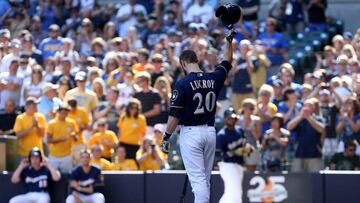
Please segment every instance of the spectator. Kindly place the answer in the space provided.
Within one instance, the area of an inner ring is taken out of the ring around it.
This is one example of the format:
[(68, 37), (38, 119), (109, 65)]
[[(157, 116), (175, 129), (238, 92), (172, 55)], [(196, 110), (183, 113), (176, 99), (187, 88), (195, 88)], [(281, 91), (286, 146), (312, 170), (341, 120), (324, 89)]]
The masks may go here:
[(272, 65), (268, 71), (268, 75), (275, 75), (278, 70), (278, 66), (284, 62), (284, 58), (288, 51), (288, 43), (287, 41), (281, 33), (275, 31), (276, 24), (276, 20), (270, 17), (266, 20), (266, 25), (265, 32), (262, 33), (256, 38), (264, 43), (265, 47), (266, 55), (269, 59), (270, 60)]
[(63, 45), (63, 49), (56, 52), (54, 56), (54, 57), (57, 61), (61, 61), (61, 57), (62, 58), (66, 57), (70, 59), (71, 64), (76, 64), (79, 60), (79, 56), (78, 52), (74, 50), (74, 42), (72, 39), (68, 38), (63, 38), (62, 41)]
[(285, 19), (287, 27), (287, 30), (292, 37), (298, 33), (301, 33), (304, 29), (305, 25), (304, 24), (305, 20), (303, 8), (304, 8), (304, 2), (301, 0), (289, 0), (291, 1), (287, 1), (285, 11)]
[(240, 56), (236, 63), (236, 65), (230, 71), (230, 75), (234, 76), (234, 80), (232, 83), (232, 105), (237, 112), (240, 108), (243, 102), (246, 98), (255, 98), (255, 95), (254, 95), (250, 77), (251, 73), (251, 69), (249, 65), (249, 62), (246, 57), (250, 50), (250, 46), (251, 44), (249, 40), (242, 40), (240, 43)]
[(119, 84), (118, 84), (117, 88), (119, 89), (119, 94), (118, 99), (116, 103), (116, 106), (122, 110), (124, 109), (132, 98), (136, 91), (137, 87), (137, 85), (133, 83), (133, 81), (134, 77), (132, 73), (128, 71), (127, 73), (126, 71), (124, 78), (124, 82)]
[(266, 130), (270, 129), (271, 122), (271, 118), (276, 114), (278, 110), (276, 106), (272, 103), (270, 102), (270, 98), (272, 98), (274, 94), (273, 88), (269, 85), (265, 84), (260, 88), (259, 93), (259, 97), (257, 103), (257, 110), (258, 108), (257, 114), (260, 118), (260, 119), (262, 126), (262, 130), (260, 136), (262, 136)]
[(245, 166), (248, 172), (249, 171), (254, 172), (257, 166), (260, 162), (260, 157), (259, 144), (261, 133), (261, 128), (260, 117), (256, 116), (254, 112), (256, 107), (256, 100), (254, 99), (248, 98), (243, 101), (238, 124), (243, 131), (244, 132), (244, 136), (249, 144), (253, 146), (254, 150), (249, 155), (244, 157), (245, 165)]
[(80, 153), (81, 161), (81, 165), (74, 169), (71, 174), (70, 179), (71, 194), (66, 198), (66, 203), (72, 203), (79, 202), (88, 203), (93, 202), (100, 203), (104, 203), (105, 199), (103, 194), (94, 191), (94, 185), (101, 183), (101, 170), (98, 168), (90, 164), (91, 159), (91, 155), (89, 151), (84, 150)]
[(8, 100), (5, 104), (5, 108), (3, 112), (0, 113), (0, 123), (2, 124), (0, 127), (0, 134), (3, 135), (15, 135), (15, 133), (13, 130), (14, 125), (16, 120), (16, 118), (19, 114), (19, 112), (17, 111), (15, 102), (12, 100)]
[(84, 18), (81, 23), (81, 25), (77, 33), (77, 35), (75, 43), (75, 49), (78, 50), (80, 55), (89, 56), (91, 52), (91, 42), (95, 35), (94, 32), (93, 24), (90, 19), (86, 18)]
[(325, 132), (325, 129), (322, 118), (315, 114), (315, 107), (313, 101), (309, 99), (305, 101), (304, 106), (300, 114), (290, 121), (287, 126), (287, 130), (294, 131), (297, 133), (297, 148), (295, 153), (295, 157), (292, 164), (292, 172), (300, 172), (302, 171), (307, 172), (317, 172), (323, 168), (323, 164), (321, 158), (321, 142), (320, 142), (322, 134)]
[(72, 152), (73, 162), (75, 166), (79, 161), (80, 159), (80, 151), (86, 148), (85, 142), (84, 131), (88, 130), (90, 128), (91, 122), (89, 114), (88, 114), (84, 108), (80, 107), (78, 107), (77, 102), (77, 100), (73, 98), (70, 98), (67, 103), (68, 103), (70, 109), (68, 114), (68, 118), (73, 120), (76, 122), (78, 129), (77, 135), (77, 139), (73, 141), (72, 148)]
[(120, 171), (137, 170), (138, 170), (138, 167), (134, 159), (127, 159), (126, 150), (124, 146), (119, 145), (116, 149), (115, 151), (115, 155), (114, 162), (112, 165), (112, 170)]
[(70, 110), (66, 102), (58, 107), (58, 116), (54, 119), (49, 122), (47, 130), (47, 140), (49, 148), (49, 163), (63, 173), (69, 173), (72, 169), (72, 159), (71, 152), (73, 141), (76, 141), (77, 137), (78, 128), (74, 120), (67, 118), (69, 110)]
[(279, 79), (277, 79), (272, 82), (272, 86), (274, 91), (274, 96), (271, 102), (277, 106), (278, 108), (279, 106), (279, 105), (283, 100), (283, 96), (284, 98), (283, 94), (284, 86), (283, 82)]
[(140, 13), (144, 15), (145, 16), (147, 16), (147, 12), (144, 6), (140, 4), (136, 4), (136, 0), (129, 0), (129, 3), (120, 7), (118, 11), (116, 16), (119, 27), (118, 28), (120, 37), (126, 37), (128, 32), (128, 30), (131, 26), (135, 26), (136, 24), (136, 14)]
[(272, 119), (271, 124), (271, 129), (267, 130), (264, 135), (262, 145), (262, 150), (263, 156), (262, 160), (265, 167), (265, 171), (270, 172), (274, 172), (283, 170), (286, 162), (286, 158), (285, 154), (287, 145), (289, 141), (290, 132), (282, 127), (284, 123), (284, 118), (281, 113), (277, 113)]
[(165, 132), (165, 124), (162, 124), (158, 123), (160, 124), (155, 124), (153, 129), (153, 133), (152, 137), (154, 140), (155, 144), (159, 146), (159, 148), (163, 140), (163, 135)]
[(68, 98), (74, 98), (77, 100), (78, 104), (79, 107), (83, 107), (86, 111), (88, 113), (94, 113), (97, 105), (98, 103), (98, 99), (96, 94), (92, 91), (86, 90), (85, 87), (87, 76), (85, 72), (81, 71), (76, 74), (75, 78), (77, 87), (66, 92), (65, 98), (64, 100), (66, 101), (70, 99)]
[(149, 170), (160, 170), (160, 168), (164, 161), (163, 154), (158, 146), (154, 143), (152, 139), (148, 138), (145, 138), (142, 143), (140, 149), (137, 151), (136, 155), (136, 159), (139, 164), (139, 168), (144, 171)]
[(31, 57), (31, 59), (35, 60), (37, 64), (42, 65), (43, 65), (43, 60), (41, 51), (38, 49), (37, 48), (34, 43), (34, 38), (32, 34), (29, 33), (25, 35), (22, 40), (22, 50), (24, 53), (25, 54)]
[[(345, 102), (340, 110), (340, 114), (338, 118), (338, 123), (336, 127), (336, 133), (340, 136), (340, 140), (338, 148), (338, 152), (343, 152), (344, 150), (344, 143), (347, 141), (359, 140), (360, 118), (360, 109), (358, 101), (354, 98), (350, 96)], [(359, 148), (357, 145), (357, 154), (359, 154)]]
[(147, 30), (144, 35), (144, 39), (143, 43), (147, 49), (153, 50), (154, 49), (156, 44), (159, 43), (161, 38), (163, 34), (163, 31), (160, 25), (157, 20), (157, 17), (153, 16), (154, 17), (150, 17), (148, 21), (148, 25)]
[(285, 87), (289, 87), (293, 88), (296, 92), (296, 93), (300, 94), (301, 92), (301, 85), (293, 81), (295, 76), (295, 72), (292, 65), (288, 63), (283, 63), (280, 67), (280, 75), (279, 79), (283, 82), (284, 86)]
[[(9, 52), (4, 56), (3, 57), (1, 61), (1, 71), (4, 72), (9, 72), (9, 70), (11, 63), (15, 60), (19, 60), (20, 54), (20, 49), (21, 41), (17, 39), (13, 39), (13, 41), (12, 39), (10, 44), (9, 42)], [(4, 46), (5, 50), (6, 49), (5, 47), (5, 43)], [(3, 38), (5, 38), (6, 34)], [(9, 38), (10, 40), (10, 37)]]
[(103, 146), (98, 144), (95, 144), (90, 147), (92, 155), (91, 164), (97, 167), (103, 171), (111, 170), (112, 168), (111, 162), (109, 160), (102, 158), (101, 159), (103, 152)]
[(159, 92), (161, 99), (161, 112), (159, 120), (159, 123), (167, 123), (167, 119), (169, 111), (170, 105), (171, 89), (171, 85), (169, 80), (164, 76), (159, 76), (161, 77), (158, 77), (154, 84), (154, 88)]
[(214, 9), (209, 5), (205, 3), (205, 0), (196, 0), (198, 1), (193, 1), (193, 3), (192, 4), (184, 14), (185, 23), (186, 22), (192, 22), (203, 23), (208, 24), (211, 19), (214, 15)]
[(44, 75), (44, 82), (52, 82), (52, 80), (54, 76), (56, 65), (56, 63), (55, 58), (51, 57), (50, 56), (47, 60), (46, 62), (45, 60), (44, 66), (43, 66), (45, 70)]
[(337, 106), (332, 100), (330, 91), (326, 89), (320, 91), (319, 96), (320, 104), (320, 108), (321, 114), (325, 122), (325, 137), (323, 145), (323, 156), (325, 165), (328, 165), (330, 158), (334, 155), (337, 150), (337, 139), (336, 128), (337, 116), (339, 112), (339, 108)]
[(46, 61), (48, 57), (54, 56), (57, 51), (61, 51), (63, 48), (63, 43), (60, 36), (60, 29), (58, 25), (54, 24), (53, 24), (49, 26), (49, 37), (41, 41), (39, 47), (42, 53), (43, 59), (45, 61)]
[(30, 75), (29, 81), (24, 80), (23, 90), (22, 95), (23, 96), (20, 100), (20, 106), (23, 107), (25, 102), (24, 102), (27, 98), (31, 96), (37, 98), (37, 99), (41, 97), (42, 95), (43, 90), (44, 86), (43, 77), (43, 71), (41, 67), (42, 66), (35, 66), (31, 71), (31, 68), (29, 66), (30, 71), (28, 72), (32, 73)]
[(98, 77), (94, 79), (92, 83), (92, 90), (96, 95), (99, 102), (103, 102), (106, 101), (105, 91), (106, 93), (105, 87), (105, 83), (103, 79), (99, 77)]
[(146, 132), (146, 120), (143, 114), (141, 114), (141, 104), (139, 100), (135, 99), (130, 101), (126, 107), (125, 111), (118, 121), (119, 133), (118, 137), (121, 145), (126, 149), (127, 154), (129, 159), (135, 159), (137, 150), (138, 151), (140, 143), (144, 137)]
[(326, 16), (325, 12), (327, 7), (327, 0), (307, 0), (308, 3), (306, 8), (308, 11), (308, 27), (312, 30), (324, 31), (326, 27)]
[(42, 87), (43, 97), (42, 95), (39, 99), (39, 102), (37, 106), (39, 113), (40, 113), (45, 116), (47, 124), (51, 119), (53, 119), (55, 116), (55, 112), (54, 110), (58, 108), (60, 106), (62, 101), (57, 96), (57, 88), (60, 87), (51, 83), (45, 83), (43, 89)]
[(135, 77), (135, 79), (141, 89), (140, 92), (135, 93), (134, 98), (138, 99), (141, 103), (142, 110), (142, 114), (146, 117), (146, 121), (148, 126), (148, 132), (152, 132), (152, 126), (159, 122), (159, 120), (161, 112), (161, 97), (157, 90), (153, 89), (150, 85), (151, 77), (149, 73), (145, 72), (139, 72)]
[(14, 59), (10, 62), (9, 72), (2, 72), (0, 75), (0, 98), (1, 96), (0, 105), (0, 109), (4, 109), (5, 105), (5, 102), (10, 99), (14, 100), (16, 103), (17, 108), (19, 106), (20, 98), (20, 93), (23, 81), (22, 78), (17, 76), (17, 72), (19, 64), (18, 60)]
[(260, 1), (258, 0), (237, 0), (237, 4), (242, 8), (243, 14), (243, 20), (247, 22), (249, 22), (255, 26), (258, 22), (258, 13), (260, 9)]
[(23, 159), (15, 171), (12, 175), (11, 180), (12, 183), (19, 183), (20, 181), (24, 181), (26, 190), (26, 194), (18, 195), (10, 199), (9, 203), (13, 203), (32, 202), (37, 202), (50, 203), (50, 196), (48, 191), (51, 181), (59, 181), (61, 177), (60, 173), (54, 168), (48, 162), (45, 157), (42, 156), (42, 152), (39, 148), (33, 147), (29, 152), (28, 158)]
[(288, 88), (284, 90), (284, 101), (279, 103), (278, 108), (278, 112), (284, 114), (284, 123), (286, 126), (286, 124), (300, 113), (302, 106), (300, 102), (299, 101), (298, 96), (294, 89), (290, 88)]
[(88, 141), (88, 148), (92, 148), (90, 147), (96, 144), (96, 145), (100, 145), (103, 147), (102, 154), (102, 158), (104, 158), (109, 161), (111, 161), (114, 152), (114, 148), (118, 145), (118, 139), (113, 131), (109, 130), (108, 131), (108, 127), (107, 120), (104, 118), (100, 118), (96, 123), (97, 129), (97, 133), (94, 134)]
[(100, 103), (97, 107), (95, 114), (95, 119), (106, 118), (109, 130), (113, 131), (115, 134), (119, 134), (118, 133), (117, 121), (119, 120), (121, 109), (119, 109), (116, 105), (119, 95), (119, 90), (114, 87), (110, 87), (108, 91), (107, 96), (107, 100)]
[[(59, 84), (65, 80), (67, 80), (67, 84), (69, 87), (69, 89), (72, 89), (76, 87), (76, 84), (75, 77), (71, 72), (72, 66), (71, 59), (67, 57), (63, 57), (60, 61), (60, 66), (61, 70), (60, 74), (53, 75), (53, 77), (51, 81), (54, 84)], [(67, 79), (64, 79), (65, 78)]]
[(360, 160), (359, 162), (360, 157), (355, 154), (357, 145), (352, 141), (347, 141), (345, 144), (345, 148), (344, 152), (337, 153), (331, 158), (330, 165), (330, 170), (360, 170)]

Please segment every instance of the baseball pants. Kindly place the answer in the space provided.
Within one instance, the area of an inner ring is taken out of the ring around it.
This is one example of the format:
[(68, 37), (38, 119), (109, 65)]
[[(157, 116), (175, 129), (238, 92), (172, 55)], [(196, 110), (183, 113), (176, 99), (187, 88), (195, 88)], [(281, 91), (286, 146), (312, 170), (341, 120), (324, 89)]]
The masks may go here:
[(243, 175), (244, 171), (242, 166), (238, 164), (234, 163), (223, 162), (219, 162), (219, 168), (220, 174), (224, 182), (224, 193), (219, 202), (220, 203), (241, 203), (242, 201), (242, 187)]
[(182, 126), (180, 132), (180, 149), (185, 168), (195, 197), (195, 203), (208, 203), (210, 200), (210, 183), (211, 173), (214, 161), (216, 142), (216, 132), (214, 127), (205, 125), (200, 126)]
[(30, 192), (25, 194), (19, 195), (18, 195), (10, 199), (9, 203), (49, 203), (50, 201), (50, 197), (48, 193), (44, 192)]
[[(79, 193), (77, 193), (80, 199), (83, 203), (104, 203), (105, 201), (104, 195), (100, 193), (94, 193), (90, 195), (86, 195)], [(66, 203), (76, 203), (76, 200), (74, 196), (73, 195), (69, 195), (66, 200)]]

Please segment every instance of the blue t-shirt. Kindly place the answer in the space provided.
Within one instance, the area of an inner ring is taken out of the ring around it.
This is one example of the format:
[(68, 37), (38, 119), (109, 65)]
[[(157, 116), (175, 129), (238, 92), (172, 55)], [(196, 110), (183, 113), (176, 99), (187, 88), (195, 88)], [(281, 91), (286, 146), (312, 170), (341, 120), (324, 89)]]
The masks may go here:
[(48, 30), (49, 26), (56, 23), (56, 13), (55, 8), (54, 10), (51, 6), (50, 8), (44, 9), (41, 15), (42, 29), (44, 30)]
[[(288, 46), (288, 42), (283, 35), (283, 34), (276, 32), (272, 34), (269, 34), (265, 32), (264, 32), (260, 34), (257, 39), (260, 40), (264, 43), (265, 47), (269, 47), (279, 49), (288, 49), (289, 45)], [(267, 51), (266, 54), (269, 59), (270, 60), (272, 65), (279, 65), (283, 63), (284, 61), (283, 54), (274, 53), (270, 51)]]
[[(287, 106), (285, 101), (283, 101), (279, 103), (278, 106), (278, 111), (279, 113), (288, 114), (286, 113), (290, 110), (288, 106)], [(302, 106), (300, 102), (297, 102), (294, 109), (293, 110), (290, 117), (290, 120), (295, 117), (296, 117), (296, 113), (295, 108), (299, 110), (300, 112), (302, 107)]]
[[(295, 157), (298, 158), (315, 158), (320, 157), (322, 156), (321, 151), (321, 133), (320, 133), (313, 128), (309, 122), (305, 119), (303, 119), (297, 126), (294, 130), (297, 134), (297, 148), (295, 153)], [(322, 118), (313, 114), (312, 116), (318, 121), (324, 123)]]
[(220, 91), (224, 84), (228, 72), (232, 66), (228, 61), (223, 61), (218, 65), (216, 66), (215, 71), (210, 73), (202, 72), (193, 72), (176, 82), (172, 94), (170, 108), (170, 115), (180, 119), (179, 124), (187, 126), (207, 125), (212, 126), (214, 125), (214, 121), (216, 106), (216, 102)]
[(48, 190), (48, 184), (51, 177), (50, 171), (49, 171), (47, 167), (42, 167), (38, 170), (35, 170), (33, 167), (29, 166), (22, 171), (20, 176), (21, 178), (25, 183), (25, 187), (27, 192), (47, 192)]
[(48, 57), (53, 56), (54, 56), (57, 51), (61, 51), (63, 47), (63, 43), (60, 37), (59, 38), (54, 40), (50, 38), (47, 38), (42, 41), (39, 46), (39, 50), (40, 49), (42, 53), (43, 61), (46, 61)]
[(244, 59), (240, 58), (237, 63), (237, 67), (236, 68), (238, 69), (236, 73), (235, 74), (234, 79), (232, 83), (232, 92), (241, 94), (251, 93), (253, 90), (249, 73), (248, 74), (247, 67), (248, 65)]
[(233, 153), (233, 150), (235, 150), (240, 147), (244, 146), (246, 144), (246, 140), (244, 136), (243, 132), (240, 128), (236, 128), (233, 130), (231, 130), (225, 127), (225, 128), (221, 129), (218, 134), (216, 140), (216, 150), (221, 152), (222, 156), (222, 160), (225, 162), (228, 162), (242, 164), (244, 163), (243, 156), (239, 156)]
[[(341, 135), (340, 139), (345, 142), (351, 140), (355, 140), (360, 141), (360, 132), (354, 132), (352, 128), (351, 127), (350, 123), (346, 120), (344, 120), (344, 126), (343, 133)], [(360, 120), (360, 113), (358, 114), (353, 116), (352, 120), (356, 123), (356, 122)]]
[[(95, 183), (100, 183), (101, 181), (101, 170), (98, 168), (92, 165), (90, 166), (90, 171), (87, 173), (86, 174), (81, 166), (79, 166), (73, 170), (71, 176), (70, 175), (70, 180), (74, 180), (78, 182), (80, 186), (85, 188), (90, 186), (94, 186)], [(90, 195), (90, 193), (86, 193), (78, 191), (73, 188), (71, 189), (74, 190), (78, 192), (83, 194)]]

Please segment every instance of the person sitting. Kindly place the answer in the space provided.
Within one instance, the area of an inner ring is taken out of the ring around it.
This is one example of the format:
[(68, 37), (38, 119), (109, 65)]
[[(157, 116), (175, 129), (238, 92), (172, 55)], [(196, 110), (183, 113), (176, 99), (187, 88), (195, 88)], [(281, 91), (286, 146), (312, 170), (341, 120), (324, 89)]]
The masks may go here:
[(331, 158), (330, 165), (330, 169), (333, 170), (359, 170), (360, 168), (360, 161), (359, 156), (358, 156), (355, 154), (356, 148), (357, 147), (354, 141), (347, 141), (345, 144), (345, 148), (344, 152), (337, 153)]
[(103, 158), (101, 158), (103, 153), (103, 146), (98, 144), (96, 144), (91, 146), (91, 152), (93, 156), (92, 155), (91, 164), (92, 164), (98, 167), (102, 170), (111, 170), (111, 162)]
[(66, 198), (66, 203), (75, 203), (79, 202), (86, 203), (94, 202), (99, 203), (105, 203), (105, 198), (103, 194), (94, 191), (94, 186), (101, 183), (101, 170), (97, 167), (90, 164), (91, 157), (91, 153), (87, 150), (82, 150), (80, 154), (80, 159), (81, 165), (74, 169), (71, 174), (70, 179), (71, 194)]
[(110, 130), (108, 130), (108, 126), (106, 118), (102, 118), (97, 121), (97, 128), (98, 132), (93, 135), (89, 140), (88, 143), (88, 147), (90, 147), (96, 144), (99, 144), (103, 146), (102, 158), (104, 158), (110, 162), (114, 151), (114, 149), (118, 144), (118, 139), (114, 132)]
[(124, 147), (120, 145), (120, 146), (117, 147), (115, 151), (115, 163), (112, 164), (112, 170), (121, 170), (119, 171), (126, 170), (138, 170), (138, 167), (136, 163), (133, 159), (126, 159), (126, 151), (125, 147)]
[(140, 170), (160, 170), (160, 168), (164, 161), (163, 154), (160, 150), (160, 148), (155, 144), (153, 140), (149, 138), (145, 138), (140, 148), (137, 152), (136, 155), (136, 159), (139, 164), (140, 168)]
[(34, 146), (30, 151), (27, 159), (23, 159), (13, 174), (11, 178), (11, 182), (15, 184), (21, 182), (19, 181), (24, 181), (26, 190), (26, 194), (18, 195), (10, 199), (9, 203), (37, 202), (40, 203), (50, 203), (50, 196), (48, 192), (49, 182), (50, 177), (54, 181), (59, 181), (61, 177), (60, 172), (50, 165), (47, 160), (43, 157), (40, 149)]

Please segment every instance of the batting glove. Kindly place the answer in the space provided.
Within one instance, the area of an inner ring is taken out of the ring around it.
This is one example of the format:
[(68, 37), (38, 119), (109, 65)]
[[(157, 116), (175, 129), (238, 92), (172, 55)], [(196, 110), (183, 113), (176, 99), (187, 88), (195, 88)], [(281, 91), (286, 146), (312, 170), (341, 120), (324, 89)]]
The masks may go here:
[(163, 138), (163, 141), (160, 147), (161, 147), (161, 149), (164, 153), (168, 154), (170, 150), (170, 142), (169, 140), (171, 136), (171, 134), (165, 132), (165, 134)]

